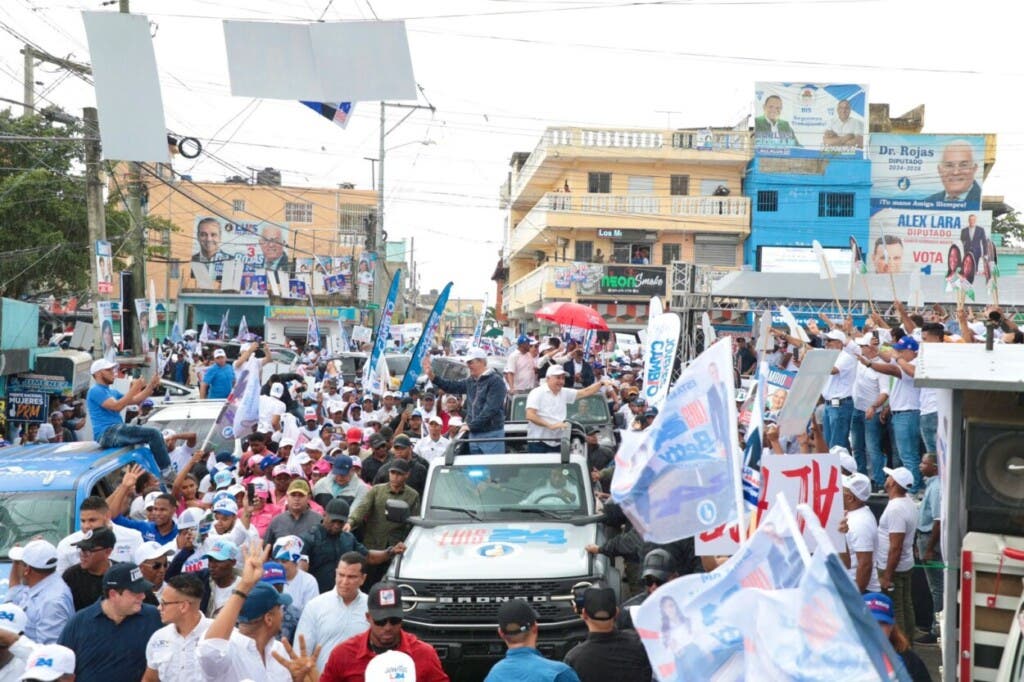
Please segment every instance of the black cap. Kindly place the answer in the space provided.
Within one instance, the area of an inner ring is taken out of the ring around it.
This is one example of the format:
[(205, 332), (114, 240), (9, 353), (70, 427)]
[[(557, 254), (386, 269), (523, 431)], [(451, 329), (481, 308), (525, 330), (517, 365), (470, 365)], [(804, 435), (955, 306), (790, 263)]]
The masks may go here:
[(399, 458), (394, 458), (389, 464), (388, 471), (395, 471), (408, 474), (411, 470), (411, 462), (407, 460)]
[(412, 442), (408, 435), (404, 434), (400, 434), (394, 438), (394, 447), (399, 448), (412, 448)]
[(586, 435), (592, 435), (600, 433), (600, 428), (594, 425), (590, 425), (585, 428)]
[(594, 620), (609, 620), (615, 617), (617, 606), (617, 601), (615, 593), (613, 589), (606, 587), (604, 588), (589, 588), (585, 590), (583, 598), (583, 609), (590, 618)]
[(102, 527), (91, 530), (85, 533), (83, 539), (73, 544), (80, 549), (84, 550), (107, 549), (113, 549), (116, 543), (116, 537), (113, 530), (108, 527)]
[(503, 633), (512, 635), (527, 632), (537, 621), (537, 615), (533, 608), (523, 599), (512, 599), (500, 605), (497, 613), (499, 628)]
[(644, 578), (651, 576), (663, 582), (668, 582), (672, 574), (676, 572), (674, 559), (668, 551), (663, 549), (657, 548), (647, 553), (643, 561), (642, 576)]
[(153, 588), (153, 584), (143, 578), (141, 571), (135, 563), (114, 563), (106, 572), (103, 577), (102, 586), (105, 594), (108, 589), (126, 590), (140, 594), (149, 591)]
[(368, 440), (368, 443), (373, 449), (382, 445), (386, 445), (387, 439), (379, 433), (375, 433), (370, 436)]
[(369, 590), (367, 608), (372, 620), (381, 620), (387, 618), (404, 618), (404, 613), (400, 591), (397, 584), (392, 582), (379, 582)]
[(348, 519), (350, 508), (349, 504), (342, 498), (334, 498), (328, 502), (324, 510), (325, 514), (325, 518), (329, 521), (345, 521)]

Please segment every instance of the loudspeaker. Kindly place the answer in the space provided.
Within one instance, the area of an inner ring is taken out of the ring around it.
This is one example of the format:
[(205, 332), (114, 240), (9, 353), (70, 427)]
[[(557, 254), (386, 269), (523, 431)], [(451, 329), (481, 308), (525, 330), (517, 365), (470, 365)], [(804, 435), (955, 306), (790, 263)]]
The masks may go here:
[(964, 454), (964, 477), (967, 513), (967, 530), (972, 531), (1019, 536), (1024, 535), (1024, 423), (999, 423), (968, 421)]

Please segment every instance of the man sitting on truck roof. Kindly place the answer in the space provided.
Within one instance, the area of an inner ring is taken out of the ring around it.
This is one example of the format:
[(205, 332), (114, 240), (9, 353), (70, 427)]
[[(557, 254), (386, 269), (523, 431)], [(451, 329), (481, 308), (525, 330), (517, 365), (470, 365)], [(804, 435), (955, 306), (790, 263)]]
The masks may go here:
[(151, 427), (126, 424), (119, 413), (129, 405), (137, 405), (150, 396), (161, 379), (156, 372), (148, 383), (140, 379), (133, 381), (126, 395), (112, 388), (118, 363), (99, 358), (91, 364), (91, 373), (96, 383), (87, 392), (88, 413), (93, 427), (93, 437), (104, 449), (134, 445), (147, 444), (163, 474), (173, 476), (173, 471), (164, 437), (160, 430)]

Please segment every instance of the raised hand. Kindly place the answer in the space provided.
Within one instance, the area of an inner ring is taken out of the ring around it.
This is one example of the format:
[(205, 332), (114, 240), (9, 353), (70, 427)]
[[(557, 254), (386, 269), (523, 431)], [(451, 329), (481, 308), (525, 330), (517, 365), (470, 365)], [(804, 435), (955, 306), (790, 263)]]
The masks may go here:
[(316, 678), (316, 662), (321, 650), (321, 645), (317, 645), (312, 652), (307, 652), (306, 644), (304, 635), (299, 635), (299, 653), (297, 654), (292, 646), (286, 639), (282, 641), (289, 658), (286, 659), (276, 652), (271, 652), (274, 659), (289, 671), (294, 682), (301, 682), (307, 679), (312, 672)]

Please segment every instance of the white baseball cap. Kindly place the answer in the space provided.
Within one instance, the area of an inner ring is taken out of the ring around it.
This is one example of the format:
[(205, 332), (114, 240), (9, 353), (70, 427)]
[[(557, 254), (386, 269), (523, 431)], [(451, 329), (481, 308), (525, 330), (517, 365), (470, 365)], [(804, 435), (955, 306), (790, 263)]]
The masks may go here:
[(278, 445), (279, 449), (285, 447), (289, 446), (294, 447), (296, 443), (295, 438), (286, 437), (281, 439)]
[(865, 501), (870, 497), (871, 491), (871, 485), (870, 481), (866, 475), (861, 473), (854, 473), (850, 475), (843, 477), (843, 487), (849, 489), (858, 500)]
[(177, 518), (177, 525), (179, 530), (183, 530), (200, 527), (207, 513), (202, 509), (197, 507), (187, 507)]
[(443, 426), (443, 421), (441, 417), (435, 414), (435, 415), (430, 416), (427, 421), (429, 423), (433, 423), (442, 424)]
[(564, 368), (560, 365), (556, 364), (549, 365), (549, 367), (545, 375), (547, 377), (561, 376), (568, 375)]
[(24, 680), (42, 680), (48, 682), (55, 681), (65, 675), (74, 675), (76, 663), (75, 653), (69, 648), (55, 644), (37, 646), (32, 652), (19, 679)]
[(48, 569), (55, 568), (57, 564), (57, 554), (56, 547), (47, 541), (39, 539), (31, 541), (23, 547), (12, 547), (9, 552), (9, 558), (13, 561), (21, 561), (30, 567), (38, 569)]
[(227, 498), (222, 498), (213, 504), (212, 508), (212, 512), (231, 515), (237, 515), (238, 511), (237, 503), (233, 499)]
[(899, 467), (895, 468), (883, 467), (883, 470), (886, 475), (892, 477), (896, 483), (906, 490), (914, 486), (914, 477), (911, 471), (905, 467)]
[(144, 498), (144, 509), (148, 509), (152, 508), (155, 504), (156, 499), (162, 494), (160, 491), (154, 491), (147, 494)]
[(101, 358), (94, 361), (91, 365), (90, 374), (94, 375), (98, 372), (118, 367), (118, 363)]
[(365, 670), (365, 682), (393, 682), (398, 679), (404, 682), (416, 682), (416, 668), (414, 660), (406, 653), (395, 650), (389, 650), (371, 659)]
[(149, 560), (156, 559), (162, 557), (174, 555), (174, 550), (166, 546), (154, 541), (147, 541), (138, 546), (133, 553), (133, 560), (137, 565)]
[(826, 333), (824, 336), (830, 340), (835, 340), (845, 344), (847, 340), (846, 334), (842, 331), (837, 329), (833, 329)]
[(470, 347), (467, 351), (465, 356), (467, 361), (472, 360), (484, 360), (487, 358), (487, 354), (482, 348), (476, 347)]
[(288, 460), (288, 465), (290, 466), (294, 465), (299, 466), (313, 461), (311, 456), (307, 452), (303, 451), (304, 452), (293, 453)]
[(319, 452), (322, 452), (326, 450), (326, 446), (320, 438), (314, 438), (309, 441), (304, 445), (304, 449), (307, 451), (311, 450)]
[(856, 461), (847, 448), (839, 445), (835, 445), (830, 448), (830, 453), (839, 456), (840, 464), (841, 468), (851, 473), (855, 473), (859, 471), (859, 468)]
[(226, 352), (222, 349), (216, 349), (213, 354), (213, 358), (217, 358), (224, 357), (226, 358)]
[(0, 604), (0, 629), (20, 636), (24, 631), (27, 621), (27, 617), (24, 611), (18, 606), (12, 603)]
[(284, 392), (284, 385), (278, 382), (274, 382), (270, 388), (270, 395), (275, 398), (279, 398), (283, 396)]

